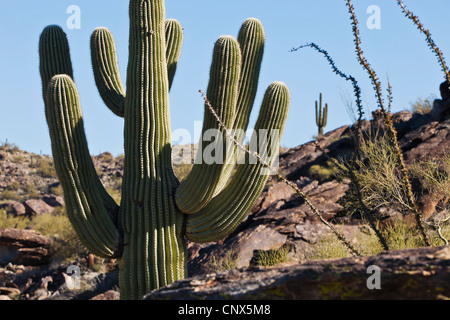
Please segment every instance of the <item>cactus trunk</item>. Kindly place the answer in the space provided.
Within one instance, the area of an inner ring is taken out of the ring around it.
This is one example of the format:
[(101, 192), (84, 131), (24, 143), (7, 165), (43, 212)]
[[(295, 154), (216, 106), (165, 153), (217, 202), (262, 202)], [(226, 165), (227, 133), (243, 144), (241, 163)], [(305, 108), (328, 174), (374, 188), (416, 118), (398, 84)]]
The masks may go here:
[(164, 6), (162, 1), (131, 1), (129, 13), (131, 22), (130, 31), (130, 40), (125, 109), (124, 146), (126, 156), (124, 168), (123, 193), (120, 214), (120, 225), (124, 235), (124, 252), (120, 264), (121, 275), (120, 280), (121, 293), (129, 298), (138, 298), (153, 288), (164, 286), (185, 276), (185, 266), (184, 241), (182, 235), (183, 215), (176, 209), (172, 195), (178, 184), (172, 169), (171, 156), (171, 136), (168, 99), (169, 83), (165, 57), (166, 53), (164, 17)]
[[(231, 165), (202, 163), (195, 167), (187, 179), (180, 183), (173, 172), (169, 102), (169, 92), (175, 72), (181, 48), (182, 28), (176, 20), (165, 20), (164, 0), (131, 0), (129, 12), (130, 22), (130, 38), (126, 90), (121, 81), (113, 37), (106, 28), (97, 28), (90, 39), (95, 80), (101, 97), (114, 114), (124, 118), (124, 145), (125, 157), (121, 204), (117, 205), (107, 193), (98, 178), (91, 160), (84, 131), (78, 93), (73, 78), (67, 39), (61, 28), (52, 25), (45, 29), (40, 39), (41, 74), (46, 112), (57, 173), (64, 189), (68, 215), (81, 240), (91, 252), (99, 256), (119, 258), (119, 283), (121, 299), (137, 299), (154, 289), (167, 285), (186, 276), (186, 239), (201, 242), (213, 241), (225, 237), (233, 231), (247, 214), (267, 181), (267, 175), (262, 174), (263, 164), (240, 164), (236, 174), (229, 183)], [(261, 61), (264, 36), (262, 26), (257, 19), (249, 19), (243, 26), (239, 41), (230, 36), (221, 37), (216, 43), (211, 70), (208, 97), (225, 123), (232, 128), (247, 126), (255, 95)], [(283, 83), (275, 82), (266, 91), (256, 129), (276, 130), (282, 133), (290, 101), (288, 88)], [(215, 118), (205, 113), (204, 129), (220, 128)], [(262, 141), (258, 134), (253, 138), (266, 146), (278, 146), (280, 136)], [(270, 165), (277, 155), (272, 153), (267, 158)]]

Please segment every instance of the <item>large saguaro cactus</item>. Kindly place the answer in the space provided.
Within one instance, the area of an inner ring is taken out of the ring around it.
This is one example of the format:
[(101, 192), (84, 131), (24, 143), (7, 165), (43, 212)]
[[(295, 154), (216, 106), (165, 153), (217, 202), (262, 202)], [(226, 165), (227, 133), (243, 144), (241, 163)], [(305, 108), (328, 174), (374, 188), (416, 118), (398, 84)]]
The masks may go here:
[[(106, 28), (96, 28), (91, 38), (91, 53), (95, 80), (101, 96), (107, 106), (117, 115), (124, 118), (124, 146), (125, 156), (122, 195), (120, 206), (108, 195), (97, 176), (89, 152), (84, 130), (79, 98), (74, 80), (67, 38), (61, 28), (54, 26), (45, 27), (40, 39), (40, 66), (46, 114), (57, 173), (63, 187), (69, 218), (80, 238), (89, 250), (102, 257), (115, 257), (119, 259), (120, 273), (119, 280), (121, 299), (138, 299), (153, 289), (161, 287), (186, 276), (186, 239), (198, 242), (216, 241), (231, 233), (248, 213), (264, 186), (267, 178), (261, 171), (265, 164), (251, 162), (248, 154), (244, 164), (239, 164), (231, 180), (231, 164), (197, 162), (187, 178), (180, 183), (173, 172), (170, 122), (169, 115), (169, 92), (181, 50), (182, 28), (176, 20), (165, 20), (164, 0), (130, 0), (129, 16), (130, 20), (129, 57), (125, 87), (120, 77), (114, 39)], [(237, 40), (230, 36), (222, 36), (215, 44), (205, 107), (204, 133), (209, 129), (220, 129), (219, 122), (208, 112), (209, 102), (229, 129), (247, 129), (248, 121), (255, 98), (264, 45), (264, 33), (261, 23), (252, 17), (243, 24)], [(282, 132), (287, 115), (290, 99), (289, 92), (285, 84), (276, 81), (266, 90), (255, 129), (278, 130)], [(260, 145), (270, 151), (281, 142), (270, 135)], [(272, 151), (266, 158), (270, 165), (277, 156)], [(236, 150), (225, 150), (234, 157)], [(252, 139), (260, 138), (257, 133)]]

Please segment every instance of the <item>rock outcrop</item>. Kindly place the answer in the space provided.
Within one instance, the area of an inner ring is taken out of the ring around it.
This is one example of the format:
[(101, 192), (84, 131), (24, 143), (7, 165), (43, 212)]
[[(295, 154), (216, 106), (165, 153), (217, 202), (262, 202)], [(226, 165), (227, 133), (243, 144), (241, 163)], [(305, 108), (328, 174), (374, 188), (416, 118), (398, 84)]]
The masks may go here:
[(52, 252), (50, 239), (39, 234), (33, 230), (21, 230), (8, 228), (10, 229), (0, 229), (0, 264), (12, 263), (16, 265), (23, 265), (36, 266), (48, 264), (51, 258)]
[(443, 248), (426, 248), (387, 252), (374, 257), (351, 258), (345, 259), (307, 261), (290, 265), (267, 268), (259, 267), (236, 269), (219, 273), (202, 275), (177, 282), (147, 295), (145, 300), (231, 300), (235, 299), (246, 300), (396, 300), (429, 300), (450, 299), (450, 247)]

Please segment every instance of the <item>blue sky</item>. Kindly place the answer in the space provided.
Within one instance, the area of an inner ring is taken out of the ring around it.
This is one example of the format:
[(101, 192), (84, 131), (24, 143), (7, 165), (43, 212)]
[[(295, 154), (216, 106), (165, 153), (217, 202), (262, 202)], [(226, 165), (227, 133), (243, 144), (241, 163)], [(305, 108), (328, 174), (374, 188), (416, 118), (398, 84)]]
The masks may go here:
[[(328, 131), (351, 122), (341, 95), (353, 99), (351, 85), (332, 73), (323, 57), (309, 48), (293, 53), (289, 50), (307, 42), (315, 42), (328, 51), (343, 71), (356, 77), (362, 86), (365, 109), (373, 111), (376, 106), (372, 87), (363, 69), (356, 61), (349, 17), (344, 0), (324, 0), (320, 1), (288, 0), (271, 1), (267, 0), (166, 0), (166, 16), (179, 20), (183, 26), (185, 35), (181, 58), (170, 96), (172, 130), (186, 129), (194, 133), (194, 122), (203, 120), (203, 101), (197, 90), (206, 90), (213, 46), (216, 39), (223, 34), (237, 35), (240, 25), (249, 17), (256, 17), (264, 23), (267, 39), (258, 92), (251, 123), (255, 122), (265, 89), (272, 81), (283, 81), (289, 86), (292, 98), (291, 107), (282, 142), (282, 146), (293, 147), (311, 140), (316, 133), (314, 105), (321, 91), (329, 107)], [(0, 98), (0, 143), (7, 141), (31, 152), (47, 154), (52, 153), (44, 114), (39, 73), (38, 42), (40, 33), (46, 25), (57, 24), (63, 27), (69, 38), (76, 81), (80, 94), (90, 151), (94, 155), (108, 150), (115, 155), (123, 153), (123, 120), (113, 115), (102, 102), (95, 86), (90, 60), (89, 45), (90, 34), (98, 26), (108, 27), (115, 36), (122, 78), (125, 82), (128, 48), (128, 1), (122, 0), (38, 0), (0, 0)], [(402, 13), (395, 0), (353, 0), (360, 23), (363, 50), (386, 88), (386, 80), (388, 76), (394, 91), (393, 112), (411, 108), (410, 104), (417, 99), (439, 94), (439, 85), (444, 79), (436, 59), (425, 43), (424, 37)], [(450, 2), (446, 0), (404, 0), (407, 7), (416, 13), (431, 32), (435, 41), (444, 53), (450, 52), (450, 43), (448, 36), (450, 29)], [(372, 4), (381, 8), (381, 30), (370, 30), (365, 24), (370, 15), (366, 11)], [(81, 8), (81, 29), (69, 30), (66, 23), (70, 15), (66, 10), (72, 4)]]

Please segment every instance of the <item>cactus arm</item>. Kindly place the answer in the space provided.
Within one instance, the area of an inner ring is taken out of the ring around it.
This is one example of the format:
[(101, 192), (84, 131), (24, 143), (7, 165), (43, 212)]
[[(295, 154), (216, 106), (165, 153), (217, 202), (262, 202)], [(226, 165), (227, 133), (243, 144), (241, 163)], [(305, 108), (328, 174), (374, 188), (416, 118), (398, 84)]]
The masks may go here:
[(47, 122), (48, 122), (56, 170), (64, 190), (69, 218), (84, 244), (96, 254), (103, 257), (116, 255), (119, 250), (119, 235), (114, 223), (117, 217), (118, 206), (105, 190), (96, 174), (87, 146), (79, 103), (78, 93), (73, 82), (73, 71), (70, 56), (70, 51), (66, 35), (60, 27), (52, 25), (45, 28), (41, 34), (39, 43), (40, 63), (40, 69)]
[(112, 257), (118, 255), (120, 248), (120, 234), (113, 221), (118, 208), (114, 201), (105, 191), (99, 180), (89, 154), (86, 138), (84, 132), (83, 122), (77, 89), (71, 77), (67, 75), (58, 75), (53, 77), (49, 84), (46, 99), (46, 117), (49, 128), (56, 171), (64, 191), (65, 200), (67, 205), (67, 213), (70, 221), (85, 246), (93, 253), (102, 257)]
[[(265, 32), (262, 24), (257, 18), (248, 18), (241, 26), (237, 39), (241, 49), (242, 59), (241, 74), (239, 84), (239, 94), (236, 109), (236, 115), (234, 123), (231, 129), (234, 129), (236, 133), (236, 138), (239, 143), (243, 143), (254, 103), (258, 87), (258, 83), (261, 67), (264, 52), (265, 38)], [(230, 164), (226, 165), (221, 175), (218, 186), (216, 188), (214, 195), (215, 196), (221, 192), (228, 182), (237, 161), (238, 151), (236, 146), (234, 146), (234, 161)]]
[[(96, 29), (92, 34), (90, 44), (92, 65), (96, 84), (101, 97), (107, 107), (115, 114), (120, 117), (124, 117), (125, 91), (123, 83), (120, 75), (116, 47), (113, 35), (107, 28), (101, 27)], [(171, 87), (176, 70), (181, 51), (183, 37), (182, 28), (178, 21), (171, 19), (166, 21), (166, 59), (168, 60), (169, 88)]]
[(173, 82), (174, 77), (176, 72), (177, 66), (181, 53), (183, 38), (183, 30), (181, 24), (177, 20), (171, 19), (165, 20), (166, 51), (167, 67), (168, 71), (169, 83), (169, 90), (171, 89)]
[(240, 29), (237, 39), (241, 48), (242, 58), (241, 78), (239, 84), (239, 95), (236, 110), (236, 116), (233, 128), (246, 131), (248, 126), (250, 116), (256, 96), (262, 61), (264, 52), (265, 38), (265, 34), (263, 26), (259, 20), (255, 18), (248, 18), (243, 24)]
[(319, 110), (318, 101), (315, 102), (316, 118), (316, 124), (319, 128), (320, 126), (320, 113), (321, 111)]
[[(255, 165), (249, 162), (251, 157), (247, 154), (245, 164), (239, 165), (236, 173), (228, 186), (203, 209), (195, 215), (189, 215), (187, 218), (186, 233), (189, 240), (201, 243), (205, 243), (219, 240), (233, 232), (235, 229), (248, 213), (263, 189), (269, 175), (264, 174), (265, 165), (258, 161)], [(266, 150), (276, 150), (276, 152), (265, 155), (266, 161), (271, 166), (278, 153), (279, 139), (282, 133), (288, 112), (290, 101), (290, 97), (289, 92), (285, 84), (277, 82), (270, 85), (266, 92), (255, 128), (255, 132), (259, 134), (261, 129), (275, 130), (279, 130), (279, 136), (275, 139), (269, 134), (266, 143), (264, 144)], [(253, 135), (252, 139), (256, 139), (257, 135)], [(258, 141), (251, 141), (251, 145)]]
[(47, 88), (53, 76), (59, 74), (65, 74), (69, 76), (73, 79), (73, 71), (69, 46), (66, 34), (64, 32), (58, 25), (51, 25), (44, 28), (44, 29), (40, 36), (39, 45), (40, 67), (40, 73), (42, 84), (43, 100), (45, 101), (47, 94)]
[[(264, 29), (260, 21), (254, 18), (249, 18), (244, 22), (239, 31), (237, 40), (239, 44), (241, 55), (241, 69), (239, 81), (235, 115), (233, 123), (225, 123), (229, 129), (234, 129), (236, 133), (242, 133), (235, 138), (242, 143), (245, 137), (243, 134), (247, 129), (250, 117), (257, 91), (259, 77), (264, 50), (265, 38)], [(228, 181), (235, 166), (236, 152), (236, 147), (234, 145), (230, 151), (230, 163), (225, 164), (217, 170), (215, 176), (210, 176), (210, 172), (206, 165), (198, 165), (197, 168), (192, 170), (189, 180), (183, 181), (182, 185), (177, 192), (177, 204), (182, 211), (188, 213), (194, 213), (199, 211), (203, 207), (224, 188)], [(214, 183), (208, 186), (208, 191), (205, 191), (202, 182), (205, 178), (208, 174), (210, 178), (214, 179)], [(210, 114), (206, 109), (205, 116), (214, 123), (217, 129), (217, 124)], [(216, 109), (221, 103), (213, 100), (208, 96), (209, 101)], [(199, 185), (194, 187), (192, 183), (195, 179)], [(191, 201), (187, 206), (185, 201)], [(202, 197), (200, 201), (198, 197)]]
[[(220, 178), (227, 161), (231, 161), (230, 157), (233, 146), (226, 143), (226, 139), (223, 133), (219, 130), (219, 125), (213, 115), (209, 111), (205, 103), (204, 119), (201, 140), (211, 132), (213, 135), (211, 143), (201, 142), (195, 163), (190, 173), (177, 189), (175, 197), (178, 208), (184, 213), (191, 214), (197, 212), (211, 200), (220, 181)], [(222, 36), (217, 40), (213, 53), (213, 57), (207, 94), (208, 99), (213, 104), (221, 118), (227, 126), (232, 127), (234, 122), (241, 66), (241, 57), (239, 45), (236, 39), (230, 36)], [(215, 148), (217, 158), (211, 159), (213, 153), (211, 148)]]
[(120, 75), (117, 55), (115, 42), (112, 33), (107, 29), (102, 27), (97, 29), (92, 33), (90, 42), (92, 66), (95, 80), (99, 93), (105, 104), (113, 113), (121, 117), (124, 115), (125, 91)]

